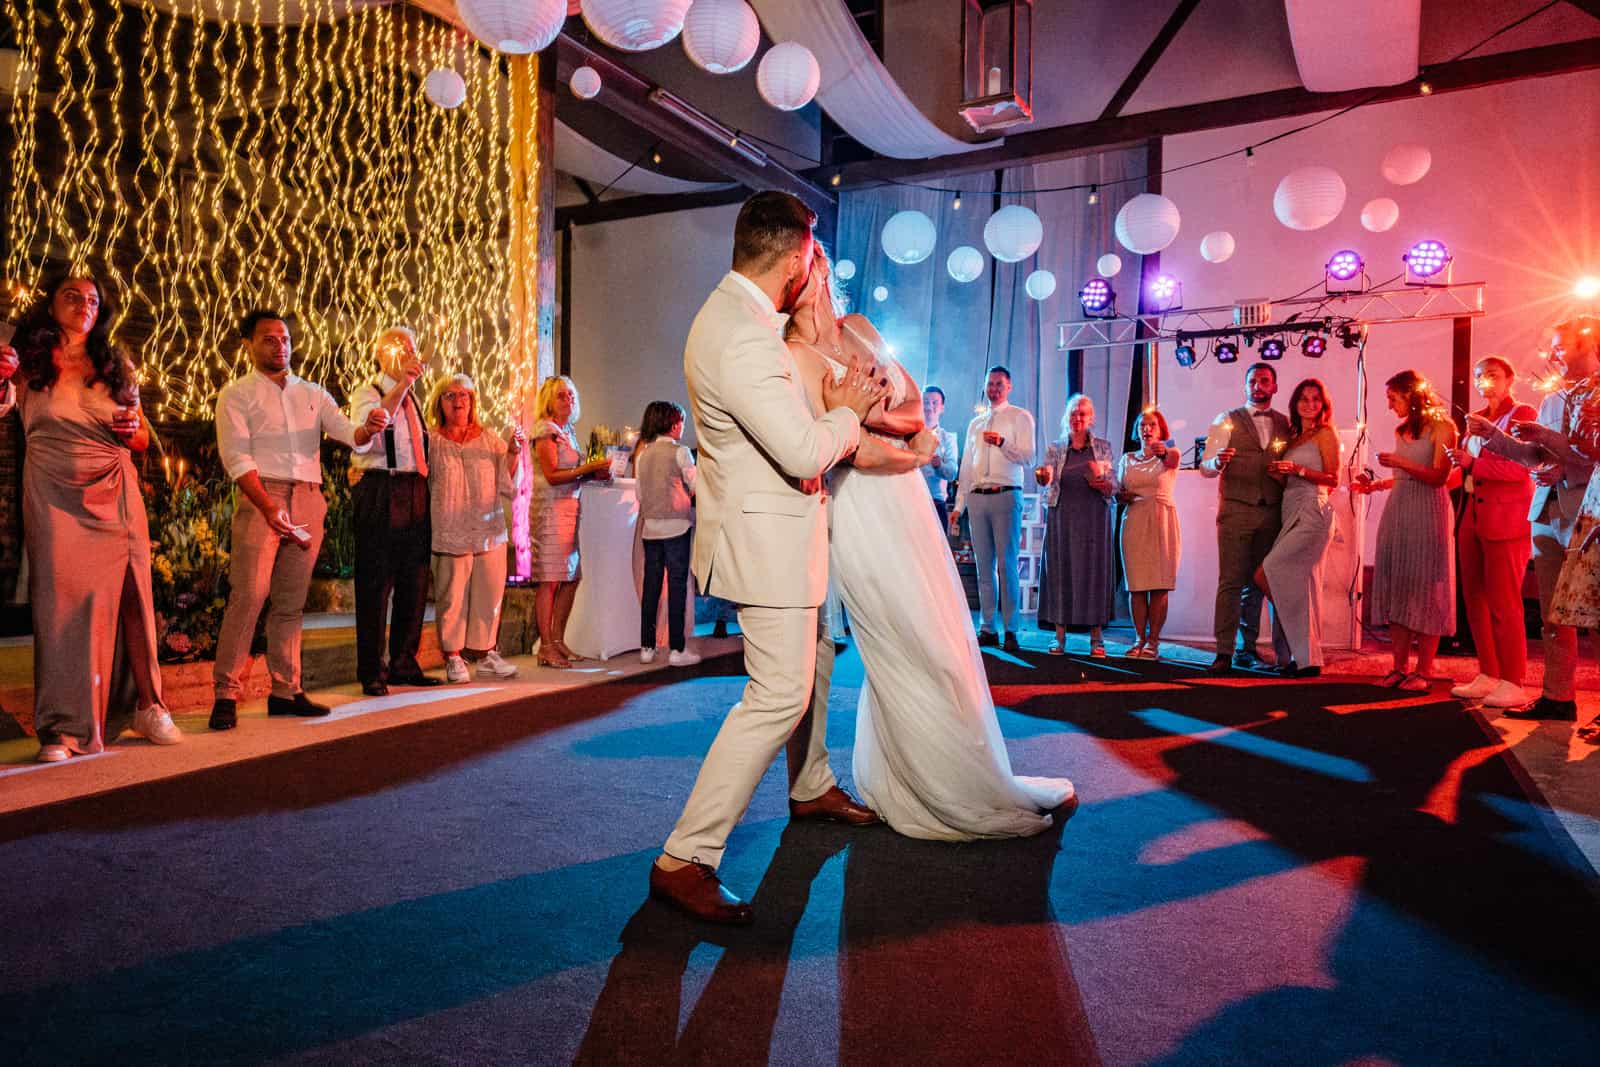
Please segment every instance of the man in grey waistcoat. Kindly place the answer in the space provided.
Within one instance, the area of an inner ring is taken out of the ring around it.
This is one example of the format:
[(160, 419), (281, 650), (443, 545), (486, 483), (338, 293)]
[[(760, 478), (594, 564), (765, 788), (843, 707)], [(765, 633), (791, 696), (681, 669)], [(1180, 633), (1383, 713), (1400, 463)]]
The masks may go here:
[[(1219, 414), (1210, 427), (1201, 474), (1220, 480), (1217, 519), (1218, 553), (1218, 585), (1214, 617), (1216, 656), (1209, 670), (1253, 669), (1262, 665), (1255, 652), (1264, 593), (1252, 580), (1278, 536), (1281, 525), (1282, 484), (1268, 475), (1267, 464), (1281, 455), (1291, 434), (1288, 418), (1270, 407), (1278, 387), (1275, 367), (1268, 363), (1256, 363), (1248, 369), (1245, 381), (1246, 405)], [(1289, 663), (1290, 651), (1274, 617), (1273, 641), (1278, 663)]]

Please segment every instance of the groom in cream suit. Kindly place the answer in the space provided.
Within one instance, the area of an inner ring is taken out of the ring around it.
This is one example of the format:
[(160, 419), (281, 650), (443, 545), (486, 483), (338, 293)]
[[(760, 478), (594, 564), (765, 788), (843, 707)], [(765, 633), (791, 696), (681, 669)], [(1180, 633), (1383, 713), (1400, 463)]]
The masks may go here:
[(721, 885), (716, 874), (729, 832), (746, 811), (758, 783), (780, 751), (787, 746), (791, 816), (866, 825), (878, 818), (838, 787), (828, 763), (824, 737), (828, 678), (834, 648), (817, 619), (827, 586), (828, 530), (821, 476), (861, 444), (861, 422), (889, 391), (873, 369), (853, 365), (843, 380), (823, 383), (824, 415), (814, 414), (781, 334), (782, 324), (810, 277), (815, 214), (788, 193), (763, 192), (744, 203), (735, 226), (733, 268), (719, 283), (692, 323), (685, 350), (685, 372), (699, 449), (696, 535), (692, 566), (702, 591), (738, 604), (749, 681), (710, 749), (682, 814), (650, 874), (650, 894), (709, 922), (749, 923), (751, 907)]

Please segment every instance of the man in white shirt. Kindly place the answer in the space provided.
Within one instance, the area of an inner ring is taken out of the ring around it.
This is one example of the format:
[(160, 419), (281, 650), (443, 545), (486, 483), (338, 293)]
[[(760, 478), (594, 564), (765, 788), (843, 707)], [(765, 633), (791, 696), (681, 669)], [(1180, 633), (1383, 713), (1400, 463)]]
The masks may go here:
[[(414, 335), (406, 327), (392, 327), (380, 333), (373, 344), (380, 374), (377, 380), (352, 391), (352, 421), (363, 422), (380, 409), (389, 416), (375, 447), (355, 457), (353, 465), (361, 476), (352, 493), (356, 550), (355, 581), (358, 678), (367, 696), (387, 695), (389, 683), (413, 686), (442, 685), (442, 679), (424, 674), (417, 660), (430, 579), (432, 533), (429, 508), (427, 435), (412, 387), (425, 368), (417, 353)], [(388, 623), (388, 660), (383, 659), (386, 619)]]
[(386, 417), (376, 413), (362, 425), (349, 422), (327, 390), (290, 373), (292, 344), (287, 324), (276, 311), (252, 310), (239, 326), (255, 370), (224, 388), (218, 396), (216, 426), (220, 459), (238, 491), (232, 524), (230, 570), (230, 596), (220, 629), (214, 672), (215, 700), (208, 725), (217, 731), (234, 728), (252, 636), (265, 601), (272, 602), (267, 621), (267, 661), (272, 683), (268, 715), (322, 716), (330, 709), (311, 701), (300, 687), (302, 614), (312, 572), (323, 537), (326, 506), (321, 490), (320, 444), (324, 435), (358, 450), (367, 448)]
[(929, 385), (923, 391), (923, 410), (926, 429), (936, 437), (938, 444), (935, 461), (922, 469), (941, 527), (948, 527), (949, 521), (947, 498), (949, 483), (958, 473), (959, 447), (954, 434), (939, 425), (946, 402), (945, 394), (939, 386)]
[(957, 532), (962, 511), (968, 511), (970, 532), (976, 561), (980, 604), (979, 645), (999, 644), (996, 614), (1004, 631), (1004, 649), (1009, 652), (1021, 652), (1016, 633), (1020, 619), (1020, 586), (1018, 572), (1023, 484), (1035, 454), (1035, 423), (1030, 413), (1007, 402), (1013, 385), (1007, 367), (995, 366), (988, 373), (985, 391), (990, 407), (970, 422), (964, 444), (954, 510), (950, 519), (951, 532)]

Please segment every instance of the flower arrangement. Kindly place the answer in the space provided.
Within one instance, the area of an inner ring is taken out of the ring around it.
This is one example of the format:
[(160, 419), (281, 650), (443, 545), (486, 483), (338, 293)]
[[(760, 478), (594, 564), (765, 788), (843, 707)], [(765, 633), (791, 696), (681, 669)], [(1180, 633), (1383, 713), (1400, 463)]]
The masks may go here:
[[(185, 464), (177, 468), (177, 477), (159, 476), (145, 487), (152, 546), (152, 579), (159, 660), (163, 662), (182, 662), (212, 658), (226, 605), (225, 581), (229, 563), (228, 543), (233, 508), (231, 483), (220, 470), (206, 474), (198, 462), (193, 473)], [(173, 470), (173, 464), (166, 463), (163, 470)]]

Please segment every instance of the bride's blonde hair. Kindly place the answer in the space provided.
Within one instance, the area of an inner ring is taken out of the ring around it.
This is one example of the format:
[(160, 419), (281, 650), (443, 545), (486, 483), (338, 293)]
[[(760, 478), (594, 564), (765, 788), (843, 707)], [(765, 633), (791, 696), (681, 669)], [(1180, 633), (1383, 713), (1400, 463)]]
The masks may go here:
[[(831, 307), (836, 319), (842, 319), (848, 312), (848, 302), (837, 277), (833, 270), (832, 261), (824, 244), (818, 240), (815, 244), (815, 259), (827, 265), (828, 271), (827, 285)], [(798, 331), (796, 320), (797, 316), (791, 316), (785, 326), (784, 336), (785, 340), (792, 339)], [(816, 269), (814, 262), (813, 271)]]

